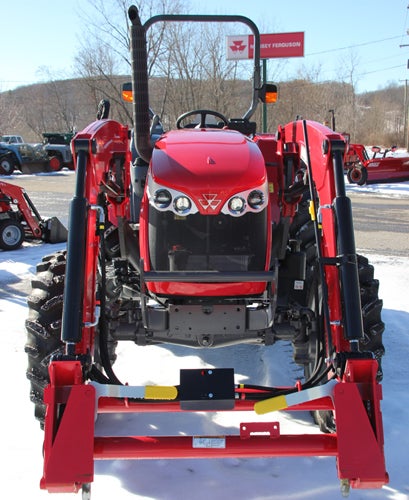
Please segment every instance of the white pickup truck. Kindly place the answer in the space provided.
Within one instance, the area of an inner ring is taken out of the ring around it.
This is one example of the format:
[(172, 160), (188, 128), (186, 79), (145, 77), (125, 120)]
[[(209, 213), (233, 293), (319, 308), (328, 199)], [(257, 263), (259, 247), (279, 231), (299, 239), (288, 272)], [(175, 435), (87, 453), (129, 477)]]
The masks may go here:
[(16, 135), (2, 135), (4, 136), (0, 136), (0, 142), (3, 142), (9, 144), (20, 144), (24, 143), (22, 136)]

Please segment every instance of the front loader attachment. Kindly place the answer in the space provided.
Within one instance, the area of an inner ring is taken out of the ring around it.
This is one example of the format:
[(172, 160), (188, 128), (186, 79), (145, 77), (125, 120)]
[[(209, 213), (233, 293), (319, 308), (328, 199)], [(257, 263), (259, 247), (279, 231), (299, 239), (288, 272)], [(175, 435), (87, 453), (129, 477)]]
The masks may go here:
[[(70, 221), (85, 220), (81, 232), (69, 232), (62, 332), (65, 354), (53, 359), (49, 367), (49, 384), (44, 393), (45, 408), (44, 465), (41, 488), (53, 492), (77, 492), (81, 487), (87, 496), (94, 476), (94, 460), (117, 460), (246, 457), (294, 457), (309, 456), (334, 457), (343, 494), (351, 488), (380, 488), (388, 482), (383, 449), (384, 444), (381, 407), (382, 389), (377, 379), (378, 363), (371, 353), (360, 352), (361, 323), (350, 318), (346, 323), (343, 310), (353, 288), (357, 286), (355, 248), (345, 240), (340, 245), (336, 235), (346, 238), (345, 219), (350, 219), (349, 209), (343, 207), (344, 195), (340, 179), (333, 183), (334, 176), (338, 176), (340, 151), (339, 137), (315, 122), (294, 123), (280, 131), (288, 150), (299, 148), (313, 180), (311, 187), (316, 204), (314, 218), (318, 219), (317, 235), (322, 253), (319, 257), (322, 272), (326, 330), (328, 355), (323, 355), (326, 365), (322, 376), (311, 382), (298, 382), (292, 387), (265, 387), (236, 383), (232, 368), (181, 370), (179, 381), (172, 381), (166, 386), (132, 386), (113, 381), (111, 376), (93, 377), (90, 368), (91, 331), (96, 327), (103, 331), (106, 318), (103, 304), (97, 301), (106, 295), (99, 292), (96, 282), (97, 254), (103, 227), (102, 211), (84, 181), (91, 170), (103, 183), (110, 180), (106, 187), (113, 205), (119, 201), (116, 207), (119, 222), (128, 212), (119, 190), (121, 185), (127, 187), (129, 179), (121, 180), (128, 153), (126, 128), (111, 120), (102, 120), (91, 125), (76, 138), (77, 166), (77, 189), (71, 214), (80, 213)], [(129, 436), (95, 436), (95, 418), (101, 413), (167, 413), (169, 417), (176, 412), (220, 412), (247, 412), (235, 432), (224, 435), (192, 435), (168, 436), (165, 428), (162, 436), (139, 435), (137, 427)], [(290, 434), (273, 416), (280, 409), (287, 412), (308, 411), (328, 412), (335, 416), (336, 431), (332, 433)], [(95, 138), (106, 136), (107, 130), (116, 137), (115, 152), (111, 144), (94, 152)], [(186, 274), (169, 273), (172, 279), (186, 280)], [(145, 272), (143, 280), (155, 280), (154, 273)], [(111, 167), (110, 175), (104, 175), (103, 166)], [(145, 290), (140, 276), (140, 291)], [(79, 276), (78, 269), (88, 270)], [(273, 417), (266, 423), (265, 414)], [(88, 280), (87, 288), (80, 278)]]
[[(335, 457), (342, 493), (347, 494), (349, 488), (380, 488), (388, 482), (383, 449), (384, 444), (381, 407), (382, 389), (377, 379), (378, 363), (371, 352), (361, 352), (359, 346), (362, 335), (361, 322), (356, 318), (346, 317), (343, 310), (353, 296), (359, 303), (359, 295), (351, 293), (360, 285), (356, 280), (356, 258), (354, 244), (347, 241), (351, 214), (345, 198), (339, 173), (341, 144), (338, 136), (315, 122), (296, 122), (279, 131), (287, 150), (300, 152), (311, 179), (311, 197), (315, 202), (312, 215), (317, 221), (317, 239), (321, 251), (318, 260), (321, 266), (323, 303), (326, 309), (323, 322), (328, 353), (323, 353), (324, 370), (319, 378), (315, 376), (292, 387), (266, 387), (236, 383), (232, 368), (180, 370), (180, 379), (165, 386), (139, 386), (123, 385), (112, 377), (103, 361), (106, 376), (90, 367), (91, 334), (97, 326), (100, 336), (108, 320), (101, 300), (106, 294), (97, 287), (98, 248), (102, 239), (104, 209), (96, 204), (99, 200), (85, 182), (90, 172), (99, 178), (98, 185), (105, 185), (119, 222), (127, 216), (128, 207), (119, 187), (129, 185), (129, 177), (122, 181), (128, 156), (128, 130), (112, 120), (102, 120), (92, 124), (76, 138), (77, 188), (71, 211), (72, 222), (84, 220), (81, 231), (69, 233), (61, 340), (65, 345), (65, 354), (54, 357), (49, 366), (49, 384), (44, 393), (45, 412), (44, 465), (41, 488), (53, 492), (76, 492), (82, 488), (88, 498), (96, 460), (115, 460), (249, 457), (297, 457), (306, 456)], [(129, 436), (99, 436), (95, 434), (95, 418), (101, 413), (167, 413), (169, 417), (176, 412), (220, 412), (247, 412), (236, 431), (225, 435), (171, 435), (153, 436), (139, 434), (136, 427)], [(273, 416), (279, 410), (290, 411), (330, 412), (334, 417), (336, 429), (333, 433), (291, 434)], [(108, 132), (116, 138), (115, 151), (111, 143), (96, 150), (93, 145)], [(138, 289), (144, 293), (144, 282), (156, 279), (155, 273), (140, 273)], [(169, 272), (169, 280), (186, 281), (190, 273)], [(146, 310), (141, 304), (140, 325)], [(104, 166), (111, 169), (108, 176), (103, 172)], [(126, 248), (126, 230), (121, 237)], [(118, 266), (117, 272), (124, 273), (125, 267)], [(266, 423), (265, 414), (273, 417)], [(87, 271), (78, 275), (78, 269)]]
[(58, 243), (67, 241), (68, 231), (58, 218), (54, 216), (47, 219), (43, 219), (27, 192), (22, 187), (4, 182), (0, 180), (0, 212), (2, 221), (13, 221), (16, 225), (16, 229), (24, 233), (21, 242), (25, 239), (40, 239), (48, 243)]
[[(53, 492), (76, 492), (84, 486), (87, 491), (94, 474), (93, 464), (95, 460), (129, 460), (146, 459), (292, 457), (308, 456), (335, 457), (342, 491), (346, 494), (349, 488), (380, 488), (388, 482), (383, 453), (383, 440), (380, 404), (382, 393), (380, 385), (374, 382), (378, 364), (373, 360), (349, 359), (342, 380), (328, 382), (315, 390), (291, 390), (288, 395), (271, 396), (268, 388), (255, 390), (242, 384), (235, 385), (228, 370), (181, 370), (181, 383), (177, 386), (109, 386), (93, 382), (87, 384), (82, 381), (82, 368), (78, 361), (53, 362), (50, 366), (50, 383), (45, 395), (47, 410), (45, 423), (44, 466), (41, 488)], [(105, 413), (140, 413), (144, 412), (172, 414), (183, 411), (253, 411), (253, 421), (244, 420), (239, 426), (235, 434), (211, 436), (151, 436), (137, 435), (118, 437), (95, 437), (95, 415)], [(334, 411), (337, 417), (337, 432), (333, 434), (286, 434), (277, 421), (259, 420), (258, 414), (270, 413), (272, 417), (280, 409), (289, 412), (323, 410)], [(197, 382), (201, 377), (202, 383), (198, 386)], [(226, 410), (227, 401), (231, 409)]]
[(50, 218), (42, 220), (41, 224), (42, 228), (42, 238), (45, 242), (53, 244), (67, 241), (68, 232), (66, 228), (56, 216)]

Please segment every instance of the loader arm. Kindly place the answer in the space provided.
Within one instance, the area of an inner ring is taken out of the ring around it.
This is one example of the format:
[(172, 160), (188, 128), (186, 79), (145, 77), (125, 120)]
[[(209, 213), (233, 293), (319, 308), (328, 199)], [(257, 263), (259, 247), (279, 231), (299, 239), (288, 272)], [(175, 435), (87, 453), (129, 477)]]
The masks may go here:
[(328, 339), (328, 345), (334, 344), (336, 352), (347, 350), (357, 351), (357, 343), (363, 336), (358, 277), (357, 259), (354, 236), (351, 201), (346, 195), (343, 168), (343, 158), (346, 145), (343, 137), (317, 122), (301, 120), (287, 125), (282, 131), (285, 142), (295, 143), (301, 162), (306, 165), (311, 201), (310, 211), (314, 224), (322, 272), (328, 294), (327, 329), (331, 334)]
[(101, 240), (101, 235), (105, 229), (105, 218), (114, 225), (123, 227), (123, 221), (129, 219), (129, 198), (128, 193), (130, 181), (129, 167), (130, 161), (130, 150), (127, 128), (112, 120), (98, 120), (76, 135), (72, 144), (74, 160), (77, 169), (76, 190), (70, 208), (71, 212), (67, 248), (67, 277), (64, 290), (65, 300), (62, 324), (62, 339), (66, 344), (67, 354), (73, 355), (77, 352), (92, 352), (94, 347), (94, 329), (98, 321), (99, 300), (97, 296), (97, 263)]
[(0, 182), (0, 211), (3, 219), (11, 216), (20, 223), (24, 233), (25, 239), (41, 239), (48, 243), (54, 243), (65, 242), (67, 239), (67, 230), (57, 217), (46, 219), (42, 218), (35, 205), (24, 188), (1, 181)]

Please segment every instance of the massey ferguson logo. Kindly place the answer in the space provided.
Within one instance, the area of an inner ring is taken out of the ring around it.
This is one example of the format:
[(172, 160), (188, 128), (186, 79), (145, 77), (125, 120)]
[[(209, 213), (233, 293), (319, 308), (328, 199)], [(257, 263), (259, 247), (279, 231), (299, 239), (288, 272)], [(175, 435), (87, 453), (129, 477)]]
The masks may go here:
[(246, 46), (246, 44), (244, 44), (243, 40), (239, 39), (241, 40), (234, 40), (232, 45), (230, 45), (230, 49), (234, 52), (242, 52), (245, 50)]
[(244, 35), (242, 36), (227, 36), (227, 60), (248, 59), (249, 57), (249, 35)]
[(199, 198), (199, 202), (203, 208), (204, 210), (208, 210), (209, 208), (215, 211), (221, 202), (221, 200), (217, 198), (217, 194), (202, 194), (202, 198)]

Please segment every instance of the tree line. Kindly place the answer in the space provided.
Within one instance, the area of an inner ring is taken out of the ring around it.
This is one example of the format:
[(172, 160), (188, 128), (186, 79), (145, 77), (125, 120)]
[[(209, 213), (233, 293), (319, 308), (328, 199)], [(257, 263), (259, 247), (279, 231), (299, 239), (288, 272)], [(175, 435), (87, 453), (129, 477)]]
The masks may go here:
[[(107, 98), (111, 104), (111, 117), (129, 125), (133, 122), (131, 105), (121, 100), (121, 84), (130, 80), (129, 33), (128, 8), (129, 0), (88, 0), (96, 15), (83, 19), (89, 28), (75, 59), (76, 73), (73, 78), (61, 79), (48, 74), (44, 83), (27, 86), (0, 93), (0, 134), (21, 134), (28, 142), (40, 142), (44, 132), (59, 132), (78, 131), (95, 119), (98, 102)], [(251, 98), (251, 63), (246, 61), (226, 61), (225, 46), (226, 27), (221, 24), (157, 23), (149, 30), (147, 39), (150, 94), (150, 106), (160, 117), (166, 129), (173, 127), (178, 116), (189, 110), (203, 108), (216, 110), (231, 118), (241, 117), (248, 109)], [(380, 91), (361, 94), (355, 92), (356, 81), (354, 67), (352, 63), (347, 77), (342, 81), (321, 82), (319, 71), (302, 71), (291, 81), (279, 82), (279, 62), (276, 61), (274, 82), (279, 84), (279, 98), (276, 104), (268, 108), (267, 127), (269, 132), (274, 132), (278, 126), (300, 117), (331, 125), (335, 117), (336, 131), (349, 133), (353, 142), (389, 146), (393, 144), (406, 146), (407, 125), (405, 118), (405, 88), (394, 84)], [(145, 0), (140, 11), (142, 20), (158, 13), (187, 13), (188, 6), (184, 0), (162, 0), (153, 2)], [(255, 118), (261, 131), (260, 106)]]

